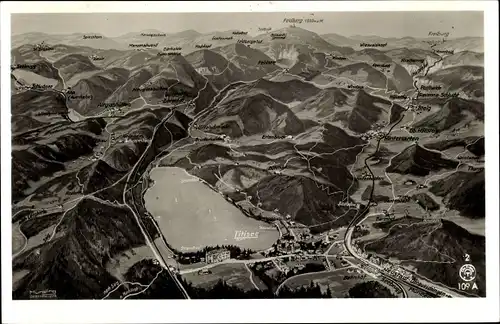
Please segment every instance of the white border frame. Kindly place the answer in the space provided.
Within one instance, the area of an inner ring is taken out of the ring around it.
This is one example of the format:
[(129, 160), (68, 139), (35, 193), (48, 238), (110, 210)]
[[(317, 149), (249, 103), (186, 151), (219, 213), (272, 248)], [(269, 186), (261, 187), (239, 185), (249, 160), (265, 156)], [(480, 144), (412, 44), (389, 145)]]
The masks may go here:
[[(1, 136), (1, 162), (2, 170), (1, 195), (2, 247), (2, 323), (43, 323), (56, 322), (60, 323), (173, 322), (340, 322), (391, 322), (396, 321), (427, 322), (464, 322), (499, 321), (499, 197), (498, 127), (499, 117), (498, 82), (498, 3), (494, 1), (354, 1), (332, 2), (328, 1), (230, 2), (80, 2), (41, 2), (1, 2), (1, 9)], [(286, 300), (162, 301), (147, 300), (126, 301), (12, 301), (11, 216), (11, 174), (10, 75), (10, 13), (63, 12), (268, 12), (375, 11), (464, 11), (484, 11), (485, 63), (485, 107), (487, 111), (485, 120), (486, 148), (486, 203), (487, 207), (486, 228), (486, 252), (487, 298), (465, 298), (370, 300), (334, 299), (310, 300)]]

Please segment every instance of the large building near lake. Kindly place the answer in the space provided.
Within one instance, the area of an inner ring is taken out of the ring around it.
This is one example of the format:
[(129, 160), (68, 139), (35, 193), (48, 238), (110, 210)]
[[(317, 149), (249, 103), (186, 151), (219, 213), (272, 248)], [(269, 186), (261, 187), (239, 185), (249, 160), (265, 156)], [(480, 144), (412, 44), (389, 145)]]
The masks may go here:
[(221, 262), (225, 260), (230, 258), (230, 251), (225, 249), (217, 249), (219, 250), (214, 250), (206, 252), (206, 261), (208, 264)]

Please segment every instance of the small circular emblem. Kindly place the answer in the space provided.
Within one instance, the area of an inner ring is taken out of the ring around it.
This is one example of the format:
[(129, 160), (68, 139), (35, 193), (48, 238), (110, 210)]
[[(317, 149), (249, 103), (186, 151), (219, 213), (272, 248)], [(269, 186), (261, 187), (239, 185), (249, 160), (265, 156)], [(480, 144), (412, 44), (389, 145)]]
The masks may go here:
[(476, 270), (474, 266), (470, 264), (465, 264), (460, 268), (459, 275), (461, 279), (468, 282), (474, 280), (476, 277)]

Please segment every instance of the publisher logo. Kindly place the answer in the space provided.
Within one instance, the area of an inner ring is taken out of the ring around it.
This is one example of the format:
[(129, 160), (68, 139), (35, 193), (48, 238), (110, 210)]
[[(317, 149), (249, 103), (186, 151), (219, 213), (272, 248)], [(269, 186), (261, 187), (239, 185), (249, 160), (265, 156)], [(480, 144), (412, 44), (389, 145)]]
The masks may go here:
[(468, 282), (474, 280), (476, 277), (476, 271), (475, 267), (471, 264), (465, 264), (460, 268), (459, 275), (462, 280)]

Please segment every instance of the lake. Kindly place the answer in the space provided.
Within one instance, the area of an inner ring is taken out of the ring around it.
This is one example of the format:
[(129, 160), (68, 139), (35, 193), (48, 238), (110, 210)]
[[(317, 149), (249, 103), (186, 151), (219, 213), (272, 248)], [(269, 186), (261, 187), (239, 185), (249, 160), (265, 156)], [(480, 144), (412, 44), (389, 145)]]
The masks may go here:
[[(218, 193), (214, 191), (200, 179), (187, 173), (184, 169), (173, 167), (158, 167), (151, 170), (150, 178), (155, 182), (146, 192), (144, 197), (147, 209), (153, 216), (157, 222), (167, 241), (173, 248), (181, 252), (189, 252), (200, 250), (205, 246), (226, 245), (233, 245), (258, 251), (269, 248), (279, 237), (278, 231), (273, 225), (247, 217), (235, 206)], [(246, 239), (236, 239), (235, 235), (237, 231), (247, 232), (243, 235)]]

